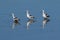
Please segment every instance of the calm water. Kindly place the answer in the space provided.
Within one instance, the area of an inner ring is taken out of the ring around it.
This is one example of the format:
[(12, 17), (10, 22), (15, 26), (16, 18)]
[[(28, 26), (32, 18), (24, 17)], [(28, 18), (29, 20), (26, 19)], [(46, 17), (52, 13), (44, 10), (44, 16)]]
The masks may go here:
[[(59, 40), (60, 38), (60, 0), (0, 0), (0, 40)], [(43, 21), (47, 21), (43, 19), (42, 14), (42, 9), (46, 10), (44, 11), (48, 13), (47, 14), (51, 15), (50, 16), (49, 20), (51, 21), (47, 22), (47, 24), (45, 24), (44, 28), (43, 25)], [(15, 13), (15, 17), (16, 16), (21, 19), (20, 20), (19, 23), (21, 24), (18, 24), (14, 26), (14, 25), (11, 14), (14, 13)], [(34, 22), (30, 20), (29, 22), (29, 18), (28, 20), (26, 16), (26, 11), (27, 9), (31, 12), (29, 13), (35, 17), (34, 21), (36, 22)], [(28, 26), (26, 25), (29, 24), (30, 21), (31, 24)]]

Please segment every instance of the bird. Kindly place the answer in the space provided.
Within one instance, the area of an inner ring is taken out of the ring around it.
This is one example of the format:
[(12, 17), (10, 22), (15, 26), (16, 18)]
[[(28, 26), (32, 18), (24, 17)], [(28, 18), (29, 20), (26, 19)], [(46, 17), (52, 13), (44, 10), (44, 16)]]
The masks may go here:
[(30, 15), (28, 9), (26, 12), (28, 20), (29, 19), (34, 19), (34, 16)]
[(43, 9), (42, 11), (42, 15), (44, 19), (46, 19), (50, 17), (48, 14), (47, 15)]
[(18, 21), (20, 20), (16, 17), (15, 16), (13, 12), (12, 15), (12, 16), (14, 23), (20, 23)]

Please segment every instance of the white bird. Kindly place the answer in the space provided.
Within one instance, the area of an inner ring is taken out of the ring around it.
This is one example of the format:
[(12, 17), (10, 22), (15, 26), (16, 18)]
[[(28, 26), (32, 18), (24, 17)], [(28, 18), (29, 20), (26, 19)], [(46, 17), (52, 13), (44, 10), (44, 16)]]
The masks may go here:
[(42, 14), (43, 18), (47, 19), (47, 18), (50, 16), (43, 11), (45, 10), (42, 10)]
[(27, 18), (31, 19), (35, 18), (31, 15), (30, 15), (28, 10), (26, 11), (27, 17)]
[(16, 17), (15, 16), (13, 12), (12, 15), (12, 16), (14, 23), (18, 23), (19, 19)]

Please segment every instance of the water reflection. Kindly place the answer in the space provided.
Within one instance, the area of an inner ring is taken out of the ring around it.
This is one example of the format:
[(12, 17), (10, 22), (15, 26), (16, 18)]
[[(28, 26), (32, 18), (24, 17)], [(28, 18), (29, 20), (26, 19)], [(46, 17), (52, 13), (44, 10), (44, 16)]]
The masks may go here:
[(43, 24), (43, 29), (44, 29), (46, 24), (51, 20), (49, 19), (45, 19), (44, 18), (43, 22), (42, 26)]
[(13, 22), (12, 27), (12, 29), (16, 28), (14, 27), (20, 24), (19, 22)]
[(35, 22), (35, 20), (29, 19), (27, 22), (27, 30), (28, 30), (30, 25)]

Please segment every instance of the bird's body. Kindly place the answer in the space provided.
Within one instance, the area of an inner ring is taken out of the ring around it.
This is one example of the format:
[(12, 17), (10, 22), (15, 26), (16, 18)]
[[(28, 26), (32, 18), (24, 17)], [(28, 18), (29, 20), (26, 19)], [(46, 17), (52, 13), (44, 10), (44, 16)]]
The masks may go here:
[(27, 18), (31, 19), (35, 18), (31, 15), (30, 15), (28, 10), (26, 11), (27, 17)]
[(14, 23), (18, 23), (19, 19), (16, 17), (15, 16), (13, 12), (12, 15)]
[(43, 11), (45, 10), (42, 10), (43, 19), (44, 18), (46, 19), (50, 16)]

